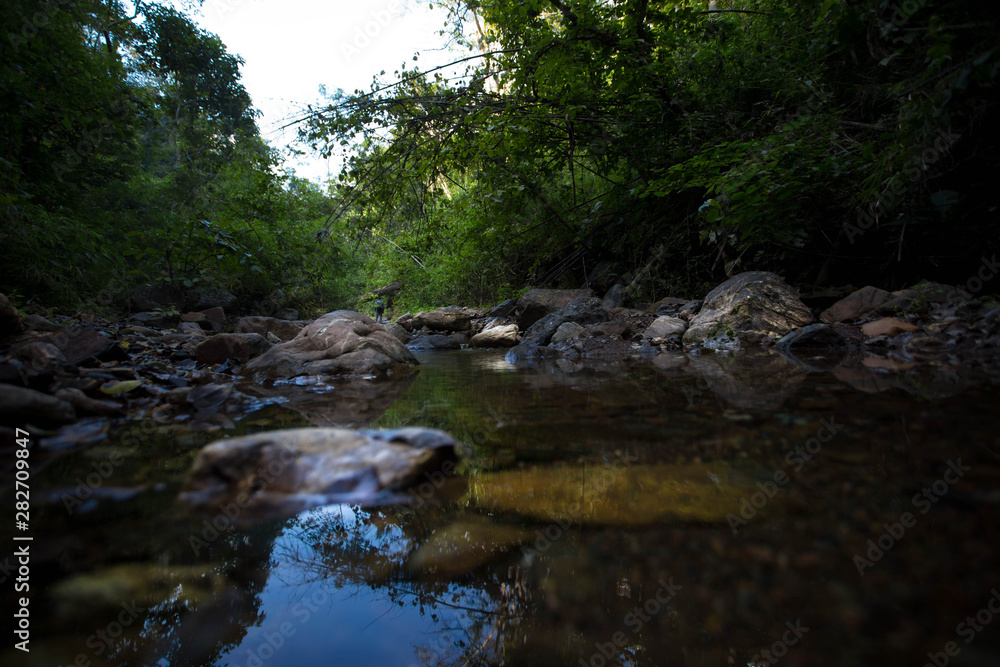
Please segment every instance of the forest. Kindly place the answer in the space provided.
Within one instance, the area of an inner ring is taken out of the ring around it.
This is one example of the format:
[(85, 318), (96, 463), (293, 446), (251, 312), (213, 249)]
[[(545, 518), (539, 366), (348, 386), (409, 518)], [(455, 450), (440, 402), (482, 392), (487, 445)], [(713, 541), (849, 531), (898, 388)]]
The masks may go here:
[(312, 315), (355, 305), (364, 293), (398, 281), (397, 312), (455, 304), (484, 307), (534, 288), (626, 285), (634, 301), (696, 295), (741, 270), (771, 270), (805, 289), (870, 284), (896, 289), (926, 279), (952, 283), (997, 251), (997, 82), (1000, 60), (996, 6), (955, 0), (694, 1), (604, 0), (434, 0), (448, 12), (448, 38), (467, 53), (451, 68), (421, 70), (418, 64), (373, 78), (371, 89), (336, 93), (287, 122), (298, 132), (301, 151), (343, 155), (343, 170), (327, 184), (296, 177), (261, 136), (253, 102), (241, 83), (241, 60), (185, 13), (158, 2), (12, 0), (0, 21), (0, 289), (18, 308), (120, 312), (135, 285), (217, 286), (235, 293), (244, 312), (292, 306)]

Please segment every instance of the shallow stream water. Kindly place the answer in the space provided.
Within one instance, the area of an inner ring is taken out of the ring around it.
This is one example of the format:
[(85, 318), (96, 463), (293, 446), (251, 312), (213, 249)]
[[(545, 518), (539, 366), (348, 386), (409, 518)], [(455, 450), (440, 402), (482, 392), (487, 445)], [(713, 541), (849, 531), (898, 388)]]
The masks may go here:
[[(94, 446), (32, 454), (31, 653), (0, 648), (0, 665), (215, 665), (284, 667), (318, 665), (678, 665), (1000, 665), (1000, 410), (996, 378), (939, 367), (814, 371), (767, 352), (750, 355), (661, 356), (649, 363), (585, 367), (566, 363), (513, 367), (497, 352), (419, 352), (420, 372), (397, 386), (278, 386), (232, 428), (212, 431), (135, 422)], [(199, 447), (226, 435), (334, 422), (377, 428), (414, 425), (445, 429), (464, 444), (457, 477), (427, 476), (411, 494), (412, 506), (371, 509), (335, 504), (288, 518), (254, 521), (191, 513), (176, 497)], [(3, 572), (5, 609), (14, 608), (13, 570)]]

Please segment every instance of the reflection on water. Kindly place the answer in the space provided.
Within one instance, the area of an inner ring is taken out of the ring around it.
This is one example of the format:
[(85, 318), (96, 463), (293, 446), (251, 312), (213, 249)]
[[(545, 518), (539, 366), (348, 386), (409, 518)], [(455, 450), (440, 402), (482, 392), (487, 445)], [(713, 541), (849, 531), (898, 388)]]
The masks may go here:
[(90, 489), (85, 479), (115, 452), (114, 445), (33, 455), (32, 627), (31, 654), (2, 649), (4, 665), (543, 665), (899, 665), (1000, 663), (1000, 620), (988, 605), (1000, 610), (1000, 448), (996, 381), (944, 367), (839, 366), (832, 372), (813, 371), (769, 351), (754, 355), (664, 355), (646, 364), (597, 367), (555, 363), (513, 368), (497, 352), (420, 353), (421, 371), (399, 386), (282, 386), (262, 392), (270, 404), (238, 422), (231, 434), (317, 423), (385, 427), (413, 424), (446, 429), (466, 445), (458, 486), (427, 478), (413, 506), (369, 510), (333, 505), (279, 521), (239, 523), (237, 517), (193, 515), (175, 500), (181, 481), (199, 447), (219, 435), (152, 428)]

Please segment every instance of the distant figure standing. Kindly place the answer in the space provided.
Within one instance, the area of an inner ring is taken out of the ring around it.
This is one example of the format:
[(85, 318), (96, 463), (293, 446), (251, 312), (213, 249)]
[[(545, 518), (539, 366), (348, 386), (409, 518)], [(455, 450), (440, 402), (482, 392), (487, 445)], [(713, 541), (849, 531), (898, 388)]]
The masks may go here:
[(384, 310), (384, 305), (381, 299), (379, 297), (374, 303), (376, 319), (377, 322), (381, 323)]

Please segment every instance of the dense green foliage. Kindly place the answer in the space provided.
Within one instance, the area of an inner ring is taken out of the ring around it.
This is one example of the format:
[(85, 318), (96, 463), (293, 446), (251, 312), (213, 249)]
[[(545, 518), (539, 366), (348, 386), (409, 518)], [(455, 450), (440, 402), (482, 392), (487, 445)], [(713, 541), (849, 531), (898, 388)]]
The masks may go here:
[(360, 287), (351, 283), (357, 261), (341, 250), (341, 234), (324, 232), (327, 243), (315, 243), (322, 224), (332, 210), (329, 197), (315, 185), (279, 172), (277, 154), (259, 138), (252, 101), (240, 82), (239, 59), (227, 53), (219, 39), (197, 28), (188, 17), (166, 7), (144, 3), (130, 16), (119, 2), (42, 2), (18, 0), (0, 18), (0, 112), (3, 120), (0, 139), (0, 289), (22, 303), (37, 299), (46, 305), (86, 303), (93, 307), (122, 303), (130, 288), (142, 283), (165, 283), (181, 289), (202, 285), (228, 287), (250, 308), (292, 304), (320, 309), (343, 303)]
[(113, 0), (76, 2), (15, 0), (0, 19), (0, 291), (47, 304), (116, 300), (138, 283), (217, 284), (238, 293), (245, 308), (260, 311), (269, 300), (317, 310), (351, 305), (362, 292), (401, 280), (394, 309), (495, 303), (531, 285), (605, 288), (621, 280), (637, 300), (696, 293), (743, 269), (771, 269), (800, 284), (873, 283), (890, 287), (924, 278), (963, 283), (997, 247), (996, 194), (991, 182), (998, 167), (995, 90), (1000, 62), (996, 9), (956, 0), (893, 2), (882, 0), (723, 0), (714, 11), (704, 0), (439, 0), (450, 16), (450, 36), (472, 52), (453, 67), (403, 70), (366, 92), (338, 93), (297, 121), (302, 140), (323, 154), (344, 153), (345, 169), (328, 190), (281, 172), (278, 156), (258, 135), (253, 106), (240, 81), (240, 60), (183, 14), (156, 4), (127, 5)]
[[(371, 91), (338, 96), (303, 120), (302, 137), (323, 152), (349, 148), (337, 217), (361, 233), (375, 252), (366, 269), (373, 284), (401, 278), (414, 302), (491, 303), (528, 284), (603, 285), (623, 279), (636, 297), (692, 292), (744, 269), (772, 269), (804, 284), (867, 282), (887, 285), (927, 278), (964, 281), (982, 253), (996, 251), (996, 195), (988, 184), (997, 170), (995, 89), (1000, 58), (995, 10), (959, 1), (926, 2), (742, 0), (718, 3), (722, 11), (707, 11), (707, 1), (476, 0), (449, 3), (456, 38), (476, 50), (463, 73), (399, 71), (396, 83), (375, 83)], [(462, 32), (475, 24), (483, 31), (470, 37)]]

